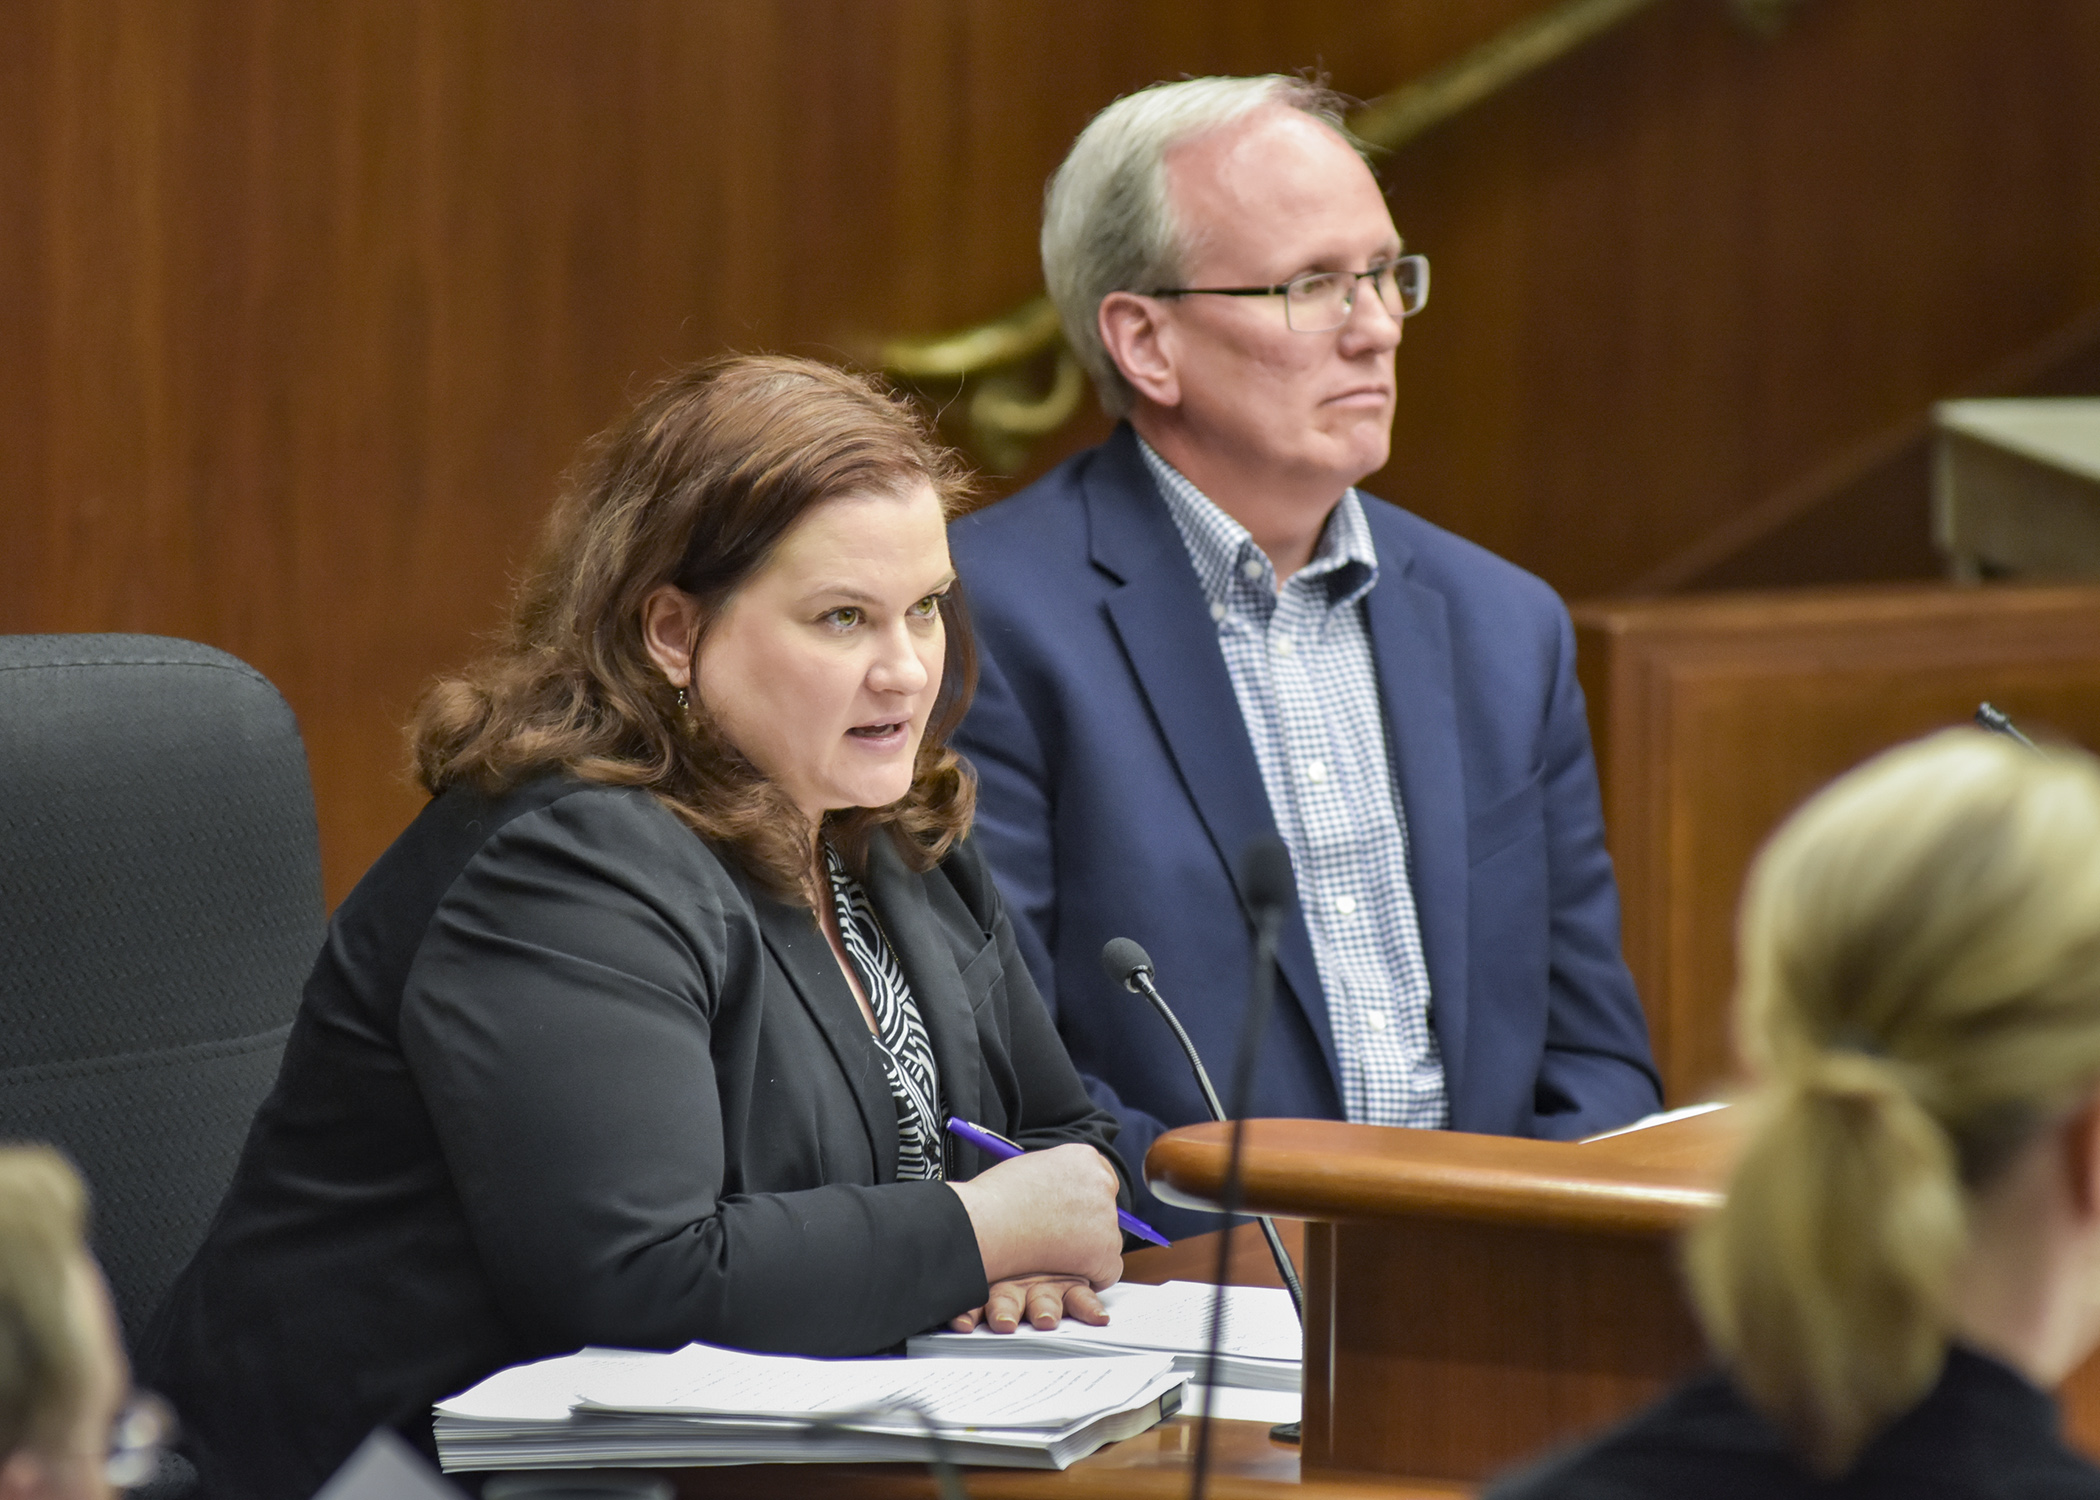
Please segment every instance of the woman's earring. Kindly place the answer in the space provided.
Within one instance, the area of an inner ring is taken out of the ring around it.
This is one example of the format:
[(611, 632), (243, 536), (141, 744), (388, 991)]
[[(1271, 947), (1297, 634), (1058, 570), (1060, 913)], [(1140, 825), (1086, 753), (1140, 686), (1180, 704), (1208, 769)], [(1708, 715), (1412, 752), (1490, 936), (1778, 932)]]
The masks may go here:
[(689, 712), (689, 702), (687, 690), (682, 684), (676, 690), (676, 703), (681, 713)]

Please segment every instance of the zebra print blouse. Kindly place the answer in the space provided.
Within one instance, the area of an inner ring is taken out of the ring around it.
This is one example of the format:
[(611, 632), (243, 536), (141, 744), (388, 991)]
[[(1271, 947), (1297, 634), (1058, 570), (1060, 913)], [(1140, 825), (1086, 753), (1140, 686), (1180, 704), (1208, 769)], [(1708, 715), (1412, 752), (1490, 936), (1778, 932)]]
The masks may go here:
[(941, 1180), (944, 1176), (944, 1155), (937, 1069), (927, 1033), (907, 981), (861, 885), (848, 874), (836, 852), (827, 843), (824, 853), (841, 940), (875, 1015), (877, 1029), (874, 1037), (897, 1108), (899, 1127), (898, 1180)]

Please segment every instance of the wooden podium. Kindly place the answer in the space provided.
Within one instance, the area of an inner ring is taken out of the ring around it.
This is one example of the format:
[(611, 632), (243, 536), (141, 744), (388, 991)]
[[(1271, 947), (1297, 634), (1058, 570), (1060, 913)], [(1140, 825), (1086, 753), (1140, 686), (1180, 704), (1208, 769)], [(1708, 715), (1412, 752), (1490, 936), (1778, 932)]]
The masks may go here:
[[(1475, 1482), (1628, 1414), (1698, 1366), (1703, 1346), (1678, 1284), (1674, 1240), (1696, 1215), (1717, 1204), (1735, 1128), (1729, 1110), (1588, 1143), (1573, 1144), (1310, 1121), (1263, 1120), (1248, 1123), (1243, 1202), (1248, 1210), (1306, 1219), (1303, 1462), (1306, 1473), (1379, 1473)], [(1146, 1158), (1147, 1177), (1162, 1197), (1191, 1206), (1214, 1207), (1226, 1166), (1227, 1127), (1201, 1124), (1162, 1135)]]
[[(1269, 1441), (1264, 1424), (1223, 1422), (1212, 1494), (1219, 1500), (1462, 1500), (1482, 1480), (1626, 1416), (1696, 1367), (1705, 1356), (1676, 1272), (1676, 1235), (1715, 1203), (1736, 1141), (1733, 1112), (1722, 1111), (1588, 1143), (1570, 1144), (1310, 1121), (1250, 1121), (1243, 1206), (1306, 1221), (1302, 1265), (1307, 1296), (1303, 1454)], [(969, 1492), (993, 1500), (1181, 1500), (1196, 1424), (1180, 1418), (1061, 1471), (971, 1471)], [(928, 1500), (934, 1486), (914, 1465), (754, 1465), (677, 1471), (681, 1497), (710, 1500)], [(1147, 1156), (1147, 1175), (1164, 1197), (1213, 1208), (1226, 1162), (1226, 1127), (1205, 1124), (1167, 1132)], [(2058, 1392), (2068, 1434), (2088, 1455), (2100, 1457), (2100, 1358), (2089, 1360)], [(1209, 1278), (1217, 1245), (1208, 1237), (1128, 1257), (1133, 1279)], [(1233, 1281), (1267, 1281), (1266, 1255), (1247, 1226), (1235, 1232)]]
[[(1588, 1143), (1561, 1143), (1309, 1121), (1267, 1120), (1248, 1122), (1243, 1207), (1306, 1220), (1303, 1464), (1306, 1477), (1391, 1474), (1421, 1481), (1479, 1481), (1627, 1416), (1696, 1367), (1706, 1356), (1678, 1277), (1675, 1240), (1696, 1216), (1717, 1204), (1739, 1128), (1733, 1111), (1723, 1110)], [(1147, 1176), (1163, 1198), (1213, 1208), (1226, 1165), (1227, 1126), (1199, 1125), (1167, 1132), (1147, 1155)], [(2088, 1456), (2100, 1461), (2100, 1352), (2095, 1352), (2056, 1392), (2067, 1437)]]

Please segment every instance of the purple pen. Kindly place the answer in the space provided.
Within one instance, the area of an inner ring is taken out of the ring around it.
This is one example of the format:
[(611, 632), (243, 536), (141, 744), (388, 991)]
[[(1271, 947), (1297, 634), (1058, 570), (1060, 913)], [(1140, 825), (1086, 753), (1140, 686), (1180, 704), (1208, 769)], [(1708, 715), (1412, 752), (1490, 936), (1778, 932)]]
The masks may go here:
[[(947, 1117), (945, 1129), (951, 1134), (1000, 1161), (1025, 1154), (1025, 1148), (995, 1132), (957, 1117)], [(1152, 1244), (1164, 1247), (1171, 1243), (1156, 1231), (1128, 1212), (1119, 1209), (1117, 1215), (1118, 1223), (1124, 1230)]]

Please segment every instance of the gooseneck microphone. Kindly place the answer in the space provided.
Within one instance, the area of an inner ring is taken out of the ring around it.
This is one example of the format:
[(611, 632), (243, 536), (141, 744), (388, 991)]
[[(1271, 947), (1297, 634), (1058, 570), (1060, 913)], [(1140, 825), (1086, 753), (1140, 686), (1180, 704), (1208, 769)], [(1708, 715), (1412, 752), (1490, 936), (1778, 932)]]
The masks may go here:
[[(1250, 1099), (1258, 1046), (1274, 996), (1277, 948), (1286, 918), (1297, 897), (1289, 854), (1281, 839), (1272, 833), (1257, 836), (1247, 847), (1240, 862), (1240, 891), (1253, 925), (1252, 970), (1247, 1003), (1236, 1048), (1229, 1108), (1231, 1123), (1227, 1169), (1220, 1194), (1220, 1208), (1229, 1217), (1238, 1210), (1241, 1195), (1245, 1118)], [(1192, 1466), (1190, 1500), (1202, 1500), (1209, 1470), (1219, 1351), (1225, 1313), (1225, 1285), (1230, 1267), (1230, 1233), (1221, 1233), (1204, 1376), (1207, 1395)]]
[[(1155, 984), (1155, 967), (1143, 947), (1128, 937), (1111, 938), (1102, 951), (1101, 963), (1109, 979), (1146, 998), (1177, 1039), (1191, 1067), (1212, 1118), (1223, 1123), (1228, 1117), (1194, 1043)], [(1257, 1219), (1279, 1274), (1303, 1323), (1303, 1291), (1296, 1271), (1272, 1219), (1264, 1214)]]
[(1982, 702), (1974, 715), (1975, 722), (1984, 729), (2010, 738), (2032, 751), (2040, 753), (2040, 747), (2019, 729), (2007, 715), (1988, 702)]

